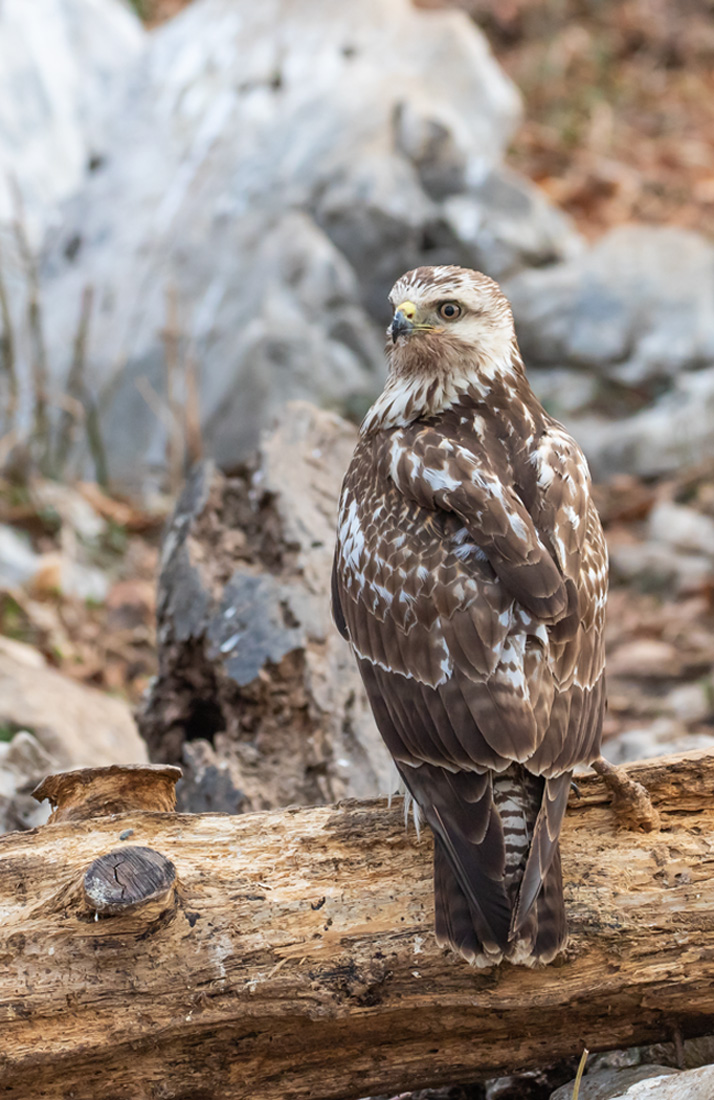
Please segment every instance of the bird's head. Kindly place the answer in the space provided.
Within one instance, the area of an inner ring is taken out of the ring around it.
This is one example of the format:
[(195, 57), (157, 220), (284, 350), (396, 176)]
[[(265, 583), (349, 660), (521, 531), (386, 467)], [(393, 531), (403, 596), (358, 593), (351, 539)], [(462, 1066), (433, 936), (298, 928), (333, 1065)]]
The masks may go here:
[(365, 422), (368, 427), (405, 423), (417, 417), (442, 411), (470, 389), (476, 396), (486, 397), (496, 383), (510, 385), (522, 371), (510, 305), (497, 284), (481, 273), (454, 266), (420, 267), (407, 273), (396, 282), (389, 296), (395, 314), (387, 331), (387, 355), (390, 371), (386, 389)]
[(453, 350), (471, 363), (475, 361), (488, 371), (490, 367), (510, 358), (514, 337), (513, 317), (509, 304), (496, 282), (479, 272), (452, 266), (418, 268), (400, 277), (388, 297), (395, 313), (388, 329), (388, 355), (395, 364), (412, 359), (421, 361), (426, 355), (437, 359)]

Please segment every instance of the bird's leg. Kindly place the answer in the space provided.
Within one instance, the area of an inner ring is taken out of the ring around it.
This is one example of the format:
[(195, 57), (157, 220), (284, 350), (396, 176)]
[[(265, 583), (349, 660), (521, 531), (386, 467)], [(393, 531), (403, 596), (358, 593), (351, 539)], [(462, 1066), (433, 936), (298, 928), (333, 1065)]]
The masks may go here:
[(644, 786), (630, 778), (622, 767), (616, 766), (607, 761), (601, 756), (590, 765), (602, 778), (612, 793), (612, 807), (622, 825), (631, 829), (639, 829), (646, 832), (658, 830), (660, 826), (659, 814), (652, 804), (648, 793)]

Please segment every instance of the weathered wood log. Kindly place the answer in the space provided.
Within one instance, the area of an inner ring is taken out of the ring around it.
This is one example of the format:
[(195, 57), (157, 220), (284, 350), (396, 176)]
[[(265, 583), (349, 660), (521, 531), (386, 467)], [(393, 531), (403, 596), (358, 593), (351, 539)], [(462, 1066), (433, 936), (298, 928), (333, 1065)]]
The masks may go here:
[[(581, 778), (567, 816), (561, 844), (571, 940), (566, 957), (542, 970), (505, 966), (489, 971), (473, 970), (452, 954), (436, 948), (432, 930), (431, 837), (405, 832), (400, 806), (364, 803), (228, 817), (135, 811), (83, 821), (64, 821), (0, 839), (0, 1095), (7, 1100), (71, 1097), (79, 1100), (169, 1097), (214, 1100), (358, 1097), (411, 1087), (462, 1082), (597, 1050), (711, 1032), (714, 1009), (714, 756), (696, 753), (629, 766), (629, 774), (648, 788), (662, 824), (659, 832), (630, 831), (619, 827), (600, 777)], [(105, 917), (91, 907), (82, 884), (89, 864), (128, 841), (159, 853), (176, 868), (177, 882), (160, 903)]]

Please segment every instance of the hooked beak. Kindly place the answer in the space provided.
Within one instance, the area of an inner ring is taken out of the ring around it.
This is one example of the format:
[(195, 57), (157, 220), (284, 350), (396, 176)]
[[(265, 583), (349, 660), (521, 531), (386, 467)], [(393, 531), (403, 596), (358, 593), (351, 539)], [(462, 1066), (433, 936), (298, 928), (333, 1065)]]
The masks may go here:
[(399, 336), (408, 334), (412, 332), (414, 328), (414, 322), (408, 318), (404, 312), (397, 310), (394, 315), (393, 319), (388, 331), (391, 336), (393, 343), (396, 343)]

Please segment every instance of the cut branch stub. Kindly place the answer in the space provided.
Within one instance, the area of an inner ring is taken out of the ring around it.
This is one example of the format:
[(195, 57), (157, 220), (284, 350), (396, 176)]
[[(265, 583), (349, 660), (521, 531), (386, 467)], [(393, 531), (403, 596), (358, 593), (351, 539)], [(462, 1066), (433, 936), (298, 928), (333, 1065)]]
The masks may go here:
[(173, 863), (159, 852), (145, 846), (131, 846), (112, 851), (94, 860), (84, 875), (84, 896), (87, 907), (94, 912), (104, 916), (127, 914), (141, 910), (150, 903), (155, 903), (159, 911), (166, 908), (174, 892), (176, 880), (176, 871)]
[(627, 828), (650, 832), (660, 830), (660, 817), (653, 805), (647, 789), (641, 784), (630, 778), (624, 768), (614, 765), (601, 756), (591, 764), (594, 771), (601, 777), (612, 792), (612, 808), (621, 824)]
[(74, 821), (137, 810), (161, 812), (173, 812), (176, 803), (175, 786), (182, 773), (180, 768), (169, 765), (113, 765), (105, 767), (79, 769), (51, 775), (44, 779), (33, 792), (33, 797), (39, 801), (49, 800), (53, 807), (49, 822)]

